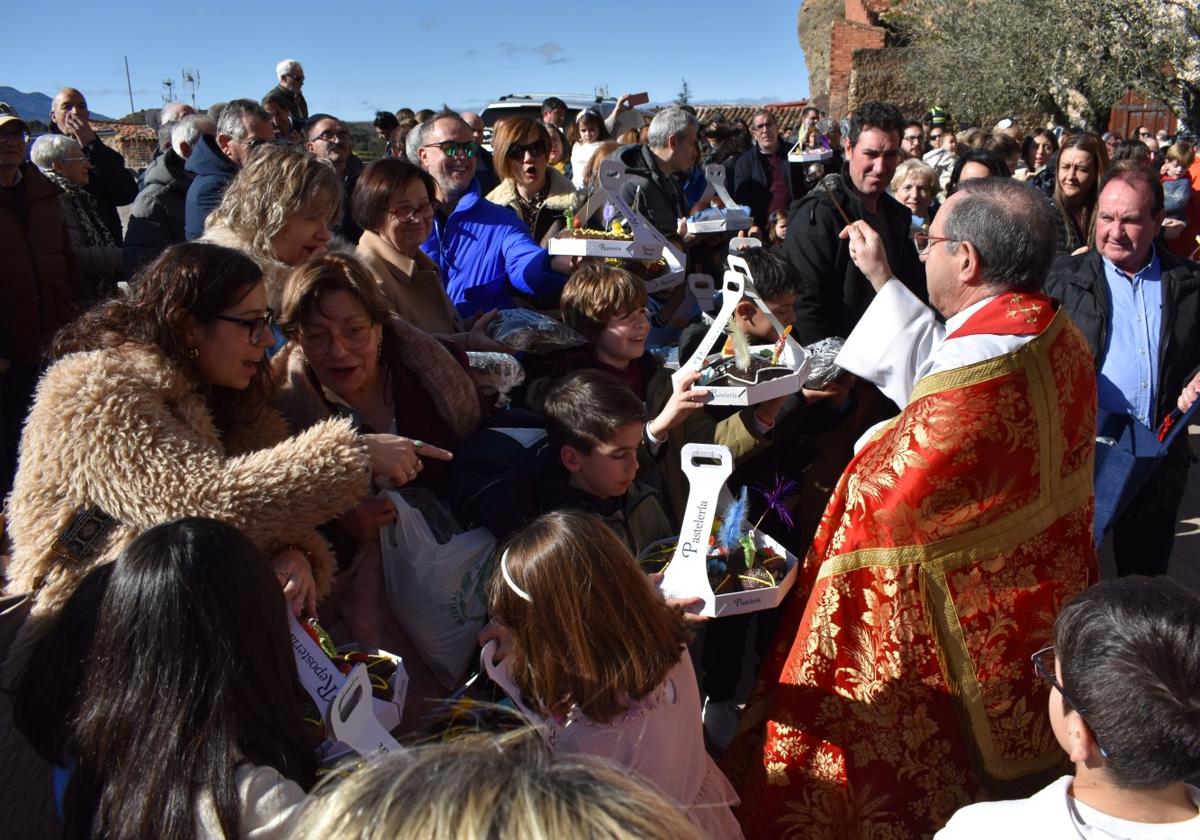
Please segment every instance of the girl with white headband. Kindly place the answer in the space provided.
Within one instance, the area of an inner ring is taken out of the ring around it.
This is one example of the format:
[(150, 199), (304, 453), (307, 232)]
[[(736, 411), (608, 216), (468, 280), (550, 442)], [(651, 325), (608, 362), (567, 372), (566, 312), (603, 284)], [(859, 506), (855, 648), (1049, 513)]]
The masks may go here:
[(704, 749), (698, 684), (685, 646), (690, 634), (680, 613), (666, 604), (620, 540), (597, 517), (575, 512), (554, 512), (538, 518), (509, 543), (488, 591), (491, 616), (511, 634), (511, 651), (496, 663), (497, 642), (489, 642), (483, 652), (484, 666), (526, 717), (539, 727), (554, 752), (595, 755), (622, 766), (646, 784), (677, 802), (707, 837), (742, 837), (730, 807), (739, 801), (730, 784)]

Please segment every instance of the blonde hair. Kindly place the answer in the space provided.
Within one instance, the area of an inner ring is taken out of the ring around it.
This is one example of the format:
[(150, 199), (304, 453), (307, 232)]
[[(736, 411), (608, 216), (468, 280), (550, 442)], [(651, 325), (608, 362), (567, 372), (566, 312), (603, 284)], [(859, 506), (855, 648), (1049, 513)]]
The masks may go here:
[(276, 260), (271, 242), (292, 216), (314, 205), (325, 210), (330, 223), (339, 216), (342, 204), (342, 186), (333, 168), (307, 152), (282, 146), (268, 145), (253, 150), (247, 163), (226, 189), (220, 205), (207, 217), (205, 230), (220, 226), (228, 228), (240, 239), (251, 244), (255, 256)]
[[(681, 614), (667, 605), (615, 533), (596, 516), (561, 510), (541, 516), (513, 538), (505, 548), (502, 561), (508, 575), (494, 575), (489, 588), (489, 612), (513, 634), (513, 647), (509, 657), (512, 679), (526, 702), (544, 714), (562, 716), (576, 709), (595, 723), (606, 724), (660, 686), (681, 658), (690, 635)], [(528, 595), (528, 601), (509, 584), (510, 579)]]
[(936, 170), (918, 158), (910, 158), (902, 161), (898, 164), (893, 178), (890, 184), (890, 190), (894, 193), (901, 188), (909, 176), (915, 174), (924, 179), (928, 185), (936, 192), (938, 184)]
[(563, 321), (590, 341), (602, 332), (612, 318), (646, 306), (648, 296), (643, 282), (627, 270), (602, 262), (592, 262), (584, 265), (573, 273), (561, 291), (560, 308)]
[(555, 758), (536, 731), (526, 728), (502, 735), (467, 734), (445, 743), (418, 747), (408, 754), (392, 753), (380, 756), (342, 778), (333, 773), (319, 786), (298, 820), (295, 840), (524, 840), (699, 840), (701, 833), (677, 808), (648, 785), (630, 779), (626, 772), (598, 759), (579, 757)]

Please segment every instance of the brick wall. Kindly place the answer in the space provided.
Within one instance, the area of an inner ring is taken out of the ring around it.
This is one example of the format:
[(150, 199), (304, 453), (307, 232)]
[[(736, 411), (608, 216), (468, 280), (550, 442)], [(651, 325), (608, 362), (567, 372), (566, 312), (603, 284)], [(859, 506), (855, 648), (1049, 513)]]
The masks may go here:
[(831, 36), (829, 80), (829, 114), (836, 119), (848, 114), (850, 98), (850, 90), (854, 64), (854, 51), (859, 50), (880, 50), (886, 45), (886, 31), (882, 28), (843, 19), (834, 21)]

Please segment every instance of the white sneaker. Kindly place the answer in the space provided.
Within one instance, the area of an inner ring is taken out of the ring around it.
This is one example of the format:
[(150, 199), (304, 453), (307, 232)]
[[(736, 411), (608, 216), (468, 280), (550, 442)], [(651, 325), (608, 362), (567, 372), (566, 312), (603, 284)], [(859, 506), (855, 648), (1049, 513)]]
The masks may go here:
[(704, 729), (712, 746), (719, 752), (724, 752), (732, 741), (737, 731), (740, 717), (740, 711), (736, 703), (732, 700), (722, 701), (712, 701), (706, 698), (702, 715)]

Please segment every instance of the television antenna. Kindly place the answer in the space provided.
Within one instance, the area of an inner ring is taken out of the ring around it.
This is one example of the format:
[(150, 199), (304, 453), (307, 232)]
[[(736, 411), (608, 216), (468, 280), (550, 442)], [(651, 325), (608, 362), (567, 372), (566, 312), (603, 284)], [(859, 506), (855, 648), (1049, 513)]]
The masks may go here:
[(162, 96), (164, 105), (174, 101), (174, 93), (175, 83), (173, 79), (169, 78), (163, 80), (162, 85), (164, 89)]
[(200, 75), (198, 69), (192, 68), (190, 69), (186, 68), (181, 71), (181, 76), (184, 87), (189, 91), (192, 106), (195, 107), (196, 101), (196, 91), (200, 84)]

